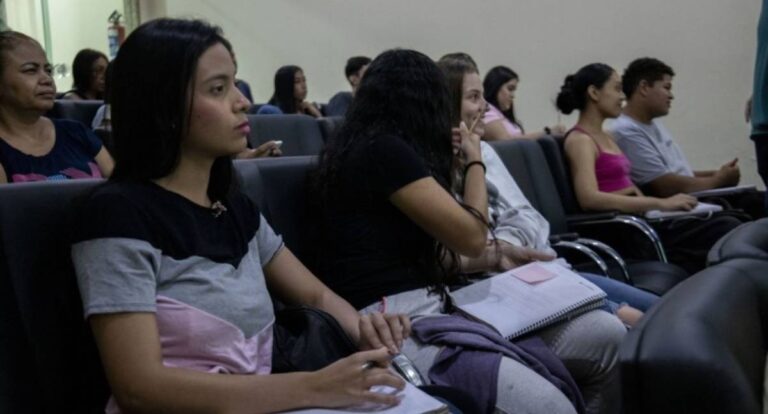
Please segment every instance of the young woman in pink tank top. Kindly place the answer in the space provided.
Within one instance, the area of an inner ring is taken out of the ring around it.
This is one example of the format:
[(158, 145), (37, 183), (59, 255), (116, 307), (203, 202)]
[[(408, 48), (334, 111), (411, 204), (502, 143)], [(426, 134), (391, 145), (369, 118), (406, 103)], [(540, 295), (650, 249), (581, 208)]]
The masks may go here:
[(558, 109), (565, 114), (569, 114), (575, 110), (579, 110), (579, 118), (577, 124), (566, 134), (565, 149), (570, 165), (574, 188), (578, 202), (584, 210), (616, 210), (624, 212), (639, 213), (654, 209), (665, 210), (690, 210), (698, 203), (694, 197), (684, 194), (679, 194), (666, 198), (646, 197), (629, 179), (630, 164), (610, 134), (602, 129), (602, 125), (607, 118), (616, 118), (621, 112), (624, 96), (619, 75), (609, 66), (601, 63), (594, 63), (581, 68), (576, 74), (567, 76), (557, 99)]

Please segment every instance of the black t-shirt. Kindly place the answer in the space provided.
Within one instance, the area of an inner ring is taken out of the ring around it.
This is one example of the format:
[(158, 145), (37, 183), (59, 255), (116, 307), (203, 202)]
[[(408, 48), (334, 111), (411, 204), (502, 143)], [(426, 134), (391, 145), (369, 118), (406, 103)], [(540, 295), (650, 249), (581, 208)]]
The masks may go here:
[(385, 296), (427, 286), (426, 275), (433, 265), (420, 259), (428, 251), (434, 250), (435, 240), (388, 201), (392, 193), (419, 179), (430, 176), (429, 170), (419, 155), (403, 140), (396, 136), (378, 136), (361, 143), (351, 150), (345, 159), (338, 173), (338, 184), (334, 189), (325, 212), (325, 252), (320, 259), (319, 273), (326, 284), (358, 309), (369, 305)]
[(35, 156), (24, 153), (13, 147), (0, 137), (0, 168), (4, 169), (9, 182), (20, 182), (90, 178), (101, 178), (102, 174), (94, 158), (102, 148), (101, 140), (91, 130), (79, 122), (62, 119), (51, 119), (55, 130), (55, 141), (53, 147), (49, 153), (41, 156)]

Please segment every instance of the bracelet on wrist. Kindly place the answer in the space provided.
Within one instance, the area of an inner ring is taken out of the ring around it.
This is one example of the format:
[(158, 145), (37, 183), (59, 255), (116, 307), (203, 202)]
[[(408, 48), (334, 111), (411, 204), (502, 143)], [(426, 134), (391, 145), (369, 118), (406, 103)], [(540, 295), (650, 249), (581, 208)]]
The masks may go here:
[(464, 176), (466, 176), (468, 171), (472, 166), (477, 165), (483, 168), (484, 175), (487, 171), (487, 169), (485, 165), (482, 161), (479, 161), (475, 160), (477, 161), (472, 161), (466, 164), (464, 168)]

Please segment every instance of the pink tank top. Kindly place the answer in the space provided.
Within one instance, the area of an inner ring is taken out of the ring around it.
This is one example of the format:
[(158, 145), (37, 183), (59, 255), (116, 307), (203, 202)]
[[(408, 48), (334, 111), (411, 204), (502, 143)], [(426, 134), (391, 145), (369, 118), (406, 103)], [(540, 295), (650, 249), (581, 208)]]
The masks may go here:
[(615, 154), (604, 152), (593, 136), (577, 125), (566, 133), (566, 138), (571, 132), (576, 131), (583, 133), (593, 139), (598, 150), (598, 156), (595, 161), (595, 173), (599, 191), (604, 192), (615, 192), (632, 186), (633, 184), (629, 176), (631, 164), (627, 157), (623, 153)]

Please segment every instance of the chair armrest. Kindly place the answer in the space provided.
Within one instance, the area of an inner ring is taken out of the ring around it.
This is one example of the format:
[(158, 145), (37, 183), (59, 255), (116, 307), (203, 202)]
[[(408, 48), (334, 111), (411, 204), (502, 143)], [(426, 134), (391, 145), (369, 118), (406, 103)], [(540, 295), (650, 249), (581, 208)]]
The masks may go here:
[(577, 231), (579, 227), (602, 225), (620, 225), (627, 226), (641, 233), (653, 246), (658, 260), (665, 263), (669, 263), (660, 238), (656, 232), (646, 221), (635, 216), (622, 214), (617, 214), (610, 218), (605, 218), (586, 220), (568, 224), (574, 227)]
[(574, 232), (570, 233), (550, 234), (549, 241), (550, 244), (554, 244), (558, 243), (562, 241), (572, 241), (570, 242), (576, 241), (579, 237), (578, 233), (572, 233)]
[(625, 280), (628, 284), (633, 285), (633, 282), (629, 274), (626, 263), (618, 252), (609, 245), (595, 239), (583, 238), (579, 238), (576, 242), (586, 245), (592, 249), (600, 252), (614, 260), (619, 267)]
[(610, 219), (614, 218), (620, 214), (618, 211), (612, 211), (610, 212), (601, 212), (587, 213), (571, 214), (566, 217), (566, 221), (569, 225), (572, 224), (576, 224), (584, 222), (588, 222), (596, 220), (603, 220)]
[(561, 241), (552, 245), (553, 249), (558, 250), (569, 250), (578, 252), (587, 257), (598, 266), (604, 276), (609, 276), (607, 264), (605, 262), (598, 254), (588, 247), (577, 242), (567, 241)]

